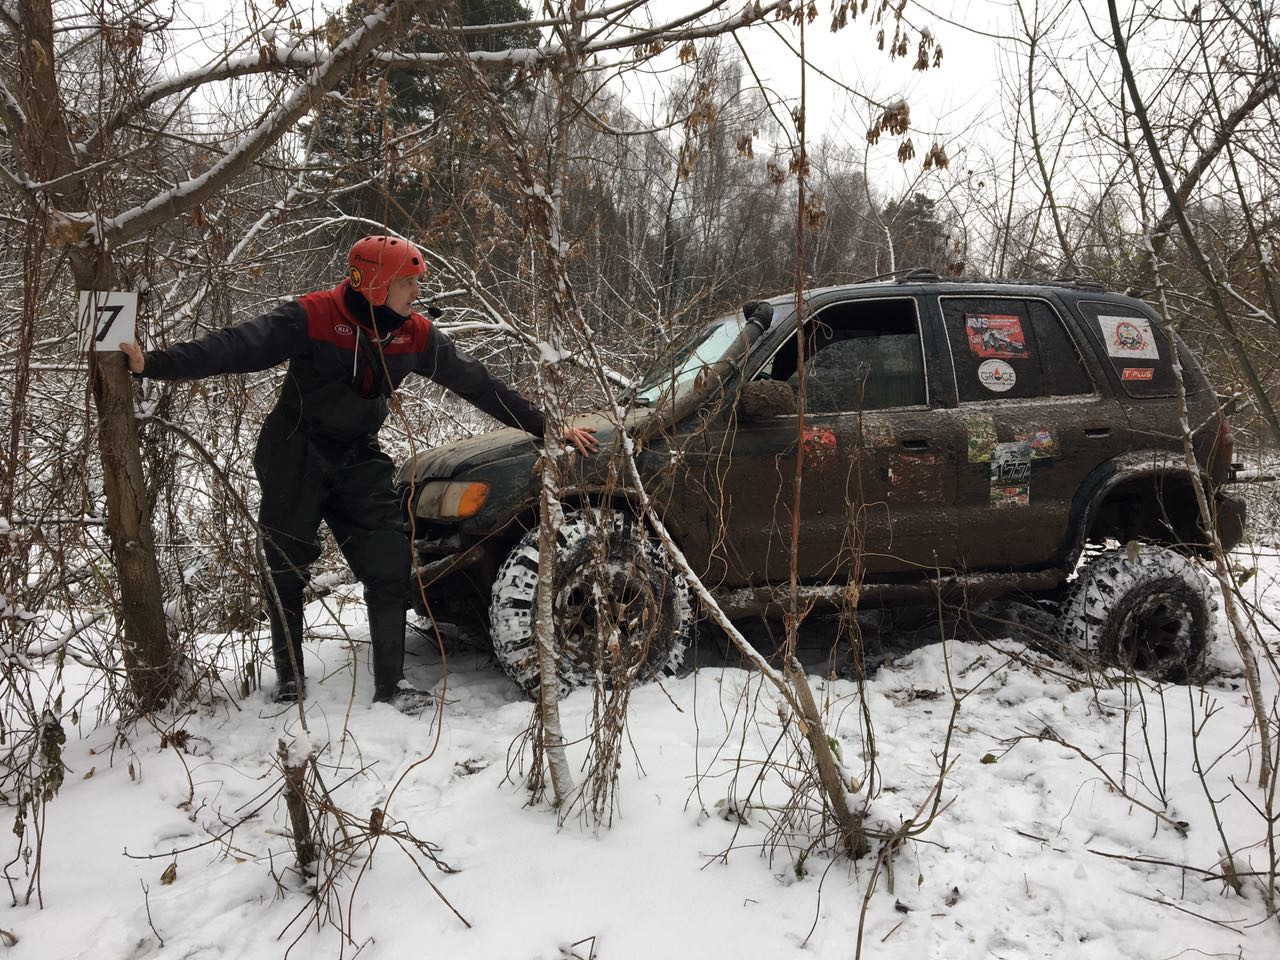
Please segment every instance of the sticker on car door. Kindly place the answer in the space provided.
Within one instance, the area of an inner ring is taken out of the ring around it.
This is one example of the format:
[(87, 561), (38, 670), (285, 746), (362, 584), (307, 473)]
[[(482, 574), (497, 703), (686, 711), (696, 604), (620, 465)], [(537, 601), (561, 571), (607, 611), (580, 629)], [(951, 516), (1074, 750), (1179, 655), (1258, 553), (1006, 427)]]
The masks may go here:
[(990, 504), (994, 507), (1028, 506), (1030, 498), (1030, 480), (1032, 453), (1032, 442), (1023, 440), (1014, 442), (997, 444), (992, 454), (990, 470)]
[(997, 443), (997, 434), (993, 416), (967, 416), (963, 420), (967, 436), (967, 458), (969, 463), (988, 462)]

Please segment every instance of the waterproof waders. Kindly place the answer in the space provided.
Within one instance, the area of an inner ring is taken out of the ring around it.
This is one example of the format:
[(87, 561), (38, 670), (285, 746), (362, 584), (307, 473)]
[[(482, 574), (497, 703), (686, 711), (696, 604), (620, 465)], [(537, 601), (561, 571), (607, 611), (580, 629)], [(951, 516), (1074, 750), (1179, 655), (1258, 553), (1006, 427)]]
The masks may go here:
[(322, 553), (317, 535), (322, 519), (329, 527), (349, 566), (364, 586), (372, 648), (375, 700), (390, 701), (396, 696), (403, 674), (406, 587), (410, 572), (410, 548), (404, 515), (392, 488), (393, 464), (371, 437), (355, 444), (325, 444), (273, 411), (264, 424), (255, 455), (255, 468), (262, 491), (259, 519), (272, 583), (264, 585), (271, 622), (274, 660), (282, 691), (302, 690), (303, 595), (311, 565)]

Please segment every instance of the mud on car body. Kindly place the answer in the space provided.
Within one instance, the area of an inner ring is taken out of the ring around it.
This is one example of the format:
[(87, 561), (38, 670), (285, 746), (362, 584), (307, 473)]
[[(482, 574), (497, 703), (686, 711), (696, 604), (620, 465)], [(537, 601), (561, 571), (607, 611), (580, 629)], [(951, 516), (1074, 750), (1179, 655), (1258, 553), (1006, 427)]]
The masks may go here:
[[(800, 347), (794, 298), (775, 297), (768, 330), (730, 314), (699, 330), (620, 399), (647, 491), (691, 564), (731, 616), (782, 614), (790, 573), (791, 516), (798, 459), (801, 479), (798, 575), (806, 599), (846, 601), (854, 580), (861, 605), (950, 598), (974, 601), (1016, 593), (1062, 600), (1064, 639), (1107, 659), (1170, 678), (1191, 677), (1201, 665), (1212, 628), (1212, 596), (1188, 556), (1207, 545), (1184, 452), (1174, 354), (1181, 365), (1197, 475), (1211, 498), (1220, 540), (1229, 549), (1243, 537), (1244, 506), (1224, 492), (1232, 455), (1229, 415), (1195, 359), (1148, 304), (1086, 283), (1022, 284), (946, 281), (916, 271), (904, 280), (814, 289), (804, 303), (804, 434), (799, 429)], [(531, 632), (537, 567), (538, 450), (527, 436), (508, 428), (425, 452), (400, 471), (412, 508), (419, 568), (413, 592), (441, 619), (490, 629), (499, 660), (527, 691), (537, 686)], [(560, 534), (554, 600), (564, 685), (582, 683), (601, 665), (645, 677), (680, 664), (693, 616), (687, 590), (636, 514), (609, 447), (620, 441), (608, 418), (578, 418), (598, 428), (603, 450), (591, 459), (573, 458), (561, 489), (568, 520)], [(1092, 559), (1067, 586), (1088, 546)]]

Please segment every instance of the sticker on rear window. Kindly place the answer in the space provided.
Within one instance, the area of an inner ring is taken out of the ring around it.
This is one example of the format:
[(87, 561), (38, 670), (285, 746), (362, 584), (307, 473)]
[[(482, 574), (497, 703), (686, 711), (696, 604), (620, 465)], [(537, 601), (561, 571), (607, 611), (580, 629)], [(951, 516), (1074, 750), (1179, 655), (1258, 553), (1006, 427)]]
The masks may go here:
[(997, 359), (987, 359), (978, 368), (977, 375), (980, 382), (985, 388), (993, 392), (1003, 393), (1011, 389), (1016, 383), (1016, 374), (1013, 367), (1005, 361)]
[(1020, 317), (1011, 315), (966, 314), (965, 318), (967, 338), (970, 350), (975, 355), (982, 358), (1024, 359), (1030, 356)]
[(1133, 367), (1124, 367), (1122, 373), (1122, 380), (1127, 381), (1153, 381), (1154, 368), (1148, 367), (1135, 368)]
[(1113, 357), (1124, 359), (1144, 359), (1159, 360), (1159, 351), (1149, 321), (1141, 317), (1121, 317), (1099, 315), (1098, 321), (1108, 354)]

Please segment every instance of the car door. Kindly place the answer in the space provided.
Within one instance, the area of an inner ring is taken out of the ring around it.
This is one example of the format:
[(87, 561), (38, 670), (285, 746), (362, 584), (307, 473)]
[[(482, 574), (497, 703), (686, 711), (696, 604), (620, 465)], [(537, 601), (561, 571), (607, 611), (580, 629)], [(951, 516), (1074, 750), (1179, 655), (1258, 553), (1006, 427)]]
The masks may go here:
[(959, 472), (957, 505), (960, 541), (960, 565), (969, 570), (1028, 569), (1052, 566), (1060, 560), (1067, 537), (1073, 499), (1091, 470), (1129, 446), (1129, 425), (1119, 404), (1109, 392), (1097, 389), (1103, 375), (1091, 351), (1084, 350), (1058, 303), (1042, 297), (995, 294), (943, 296), (936, 302), (951, 352), (956, 382), (957, 414), (966, 436), (966, 450)]
[[(951, 509), (956, 493), (958, 435), (952, 420), (935, 416), (929, 370), (938, 371), (939, 343), (922, 325), (917, 300), (911, 296), (830, 295), (815, 305), (814, 317), (807, 323), (804, 432), (797, 412), (741, 420), (732, 409), (726, 420), (707, 429), (707, 459), (699, 473), (713, 503), (713, 579), (727, 586), (785, 582), (790, 575), (793, 509), (799, 489), (798, 576), (810, 583), (919, 572), (954, 563), (955, 524)], [(785, 382), (799, 395), (796, 337), (791, 336), (768, 358), (756, 376)]]

